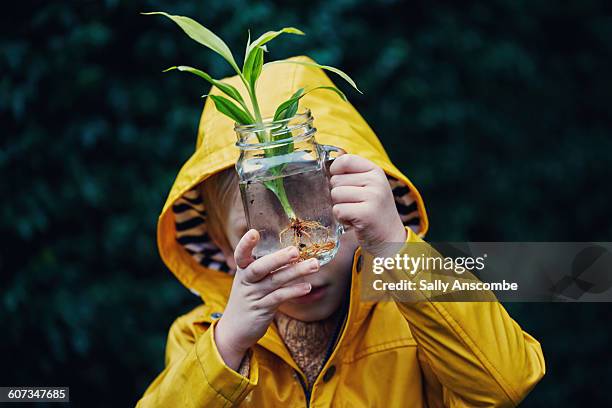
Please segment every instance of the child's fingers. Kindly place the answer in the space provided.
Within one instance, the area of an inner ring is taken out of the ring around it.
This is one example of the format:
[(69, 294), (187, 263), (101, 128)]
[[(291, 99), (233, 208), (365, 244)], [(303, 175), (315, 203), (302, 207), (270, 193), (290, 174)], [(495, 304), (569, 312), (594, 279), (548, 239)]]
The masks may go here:
[(256, 245), (259, 240), (259, 233), (256, 229), (251, 229), (241, 238), (235, 249), (234, 254), (235, 259), (237, 267), (243, 269), (250, 265), (254, 260), (252, 256), (252, 252)]
[(243, 272), (243, 277), (244, 281), (251, 283), (257, 282), (264, 278), (273, 271), (291, 263), (296, 262), (299, 258), (299, 252), (296, 247), (291, 246), (264, 256), (251, 263)]
[(353, 174), (347, 174), (333, 175), (330, 179), (330, 185), (332, 188), (342, 186), (352, 186), (363, 187), (368, 185), (369, 181), (368, 173), (357, 173)]
[(330, 167), (330, 174), (335, 175), (341, 174), (364, 173), (376, 168), (376, 165), (370, 161), (362, 157), (356, 155), (350, 154), (345, 154), (336, 158), (332, 163)]
[(353, 224), (354, 221), (362, 219), (367, 206), (367, 204), (363, 202), (359, 203), (341, 203), (333, 205), (333, 214), (340, 222), (348, 224)]
[(281, 287), (270, 293), (260, 300), (260, 306), (264, 308), (272, 308), (276, 307), (282, 303), (289, 300), (308, 294), (312, 289), (312, 285), (309, 283), (299, 283), (294, 285)]
[(302, 277), (317, 272), (319, 269), (319, 264), (318, 259), (311, 259), (284, 267), (270, 274), (258, 283), (262, 287), (261, 289), (264, 295), (269, 293)]
[(331, 189), (331, 195), (333, 203), (356, 203), (361, 202), (366, 200), (367, 189), (365, 187), (351, 186), (339, 186)]

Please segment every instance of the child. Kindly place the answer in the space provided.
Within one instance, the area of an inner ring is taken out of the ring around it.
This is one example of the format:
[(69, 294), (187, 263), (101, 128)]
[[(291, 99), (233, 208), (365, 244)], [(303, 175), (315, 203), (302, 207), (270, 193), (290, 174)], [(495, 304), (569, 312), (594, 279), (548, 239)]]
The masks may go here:
[[(351, 229), (341, 237), (340, 251), (332, 261), (321, 267), (315, 259), (298, 262), (298, 251), (293, 246), (255, 260), (250, 255), (260, 236), (256, 230), (248, 230), (237, 186), (238, 180), (232, 167), (238, 155), (231, 121), (215, 111), (211, 103), (206, 103), (200, 125), (196, 152), (180, 171), (159, 220), (158, 241), (162, 258), (180, 281), (202, 297), (203, 304), (175, 321), (170, 329), (166, 353), (166, 368), (148, 388), (137, 406), (164, 406), (333, 407), (513, 406), (519, 403), (544, 374), (544, 361), (539, 343), (523, 331), (498, 302), (361, 302), (360, 293), (361, 250), (378, 255), (389, 242), (418, 242), (428, 228), (427, 218), (421, 196), (405, 176), (391, 163), (374, 133), (351, 105), (337, 101), (332, 94), (316, 91), (304, 97), (300, 105), (312, 109), (319, 143), (341, 147), (349, 153), (336, 158), (330, 167), (334, 215)], [(264, 115), (298, 89), (333, 84), (321, 70), (301, 65), (281, 64), (267, 67), (258, 83)], [(239, 88), (239, 80), (234, 76), (226, 81)]]

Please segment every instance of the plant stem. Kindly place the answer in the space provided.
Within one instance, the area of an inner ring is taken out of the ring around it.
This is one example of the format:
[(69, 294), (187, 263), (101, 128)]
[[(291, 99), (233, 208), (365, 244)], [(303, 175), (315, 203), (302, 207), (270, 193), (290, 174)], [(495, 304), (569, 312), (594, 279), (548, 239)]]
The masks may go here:
[[(264, 182), (264, 185), (275, 194), (289, 220), (292, 220), (297, 218), (295, 213), (290, 203), (284, 187), (284, 182), (282, 178), (278, 178)], [(269, 142), (271, 138), (269, 132), (263, 130), (263, 121), (255, 92), (255, 85), (251, 88), (241, 73), (240, 77), (248, 92), (252, 105), (256, 123), (262, 130), (257, 132), (257, 137), (260, 143)], [(268, 157), (273, 157), (274, 153), (270, 150), (266, 150), (264, 154)]]
[[(247, 88), (253, 109), (256, 122), (259, 126), (263, 128), (263, 121), (260, 110), (258, 102), (256, 97), (254, 85), (252, 89), (244, 80), (245, 85)], [(263, 135), (264, 137), (263, 141), (260, 138), (260, 142), (269, 141), (269, 137), (266, 137), (265, 131)], [(260, 135), (258, 134), (258, 140)]]
[(250, 91), (251, 95), (251, 99), (255, 116), (259, 123), (260, 125), (263, 121), (261, 115), (260, 109), (255, 95), (255, 91), (254, 89)]
[(297, 218), (293, 209), (289, 201), (284, 187), (284, 183), (283, 179), (279, 178), (267, 183), (272, 183), (276, 184), (273, 189), (267, 186), (270, 190), (274, 192), (280, 203), (285, 213), (290, 221)]

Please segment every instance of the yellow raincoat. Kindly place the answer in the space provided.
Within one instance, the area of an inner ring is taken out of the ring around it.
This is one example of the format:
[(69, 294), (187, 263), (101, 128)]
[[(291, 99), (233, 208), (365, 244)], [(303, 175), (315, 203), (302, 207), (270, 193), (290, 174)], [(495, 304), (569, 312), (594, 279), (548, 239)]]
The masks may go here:
[[(351, 290), (347, 316), (335, 346), (311, 390), (303, 388), (304, 375), (293, 360), (273, 324), (252, 349), (249, 377), (244, 377), (225, 365), (215, 346), (213, 331), (227, 301), (232, 280), (222, 254), (208, 238), (203, 205), (195, 187), (212, 174), (234, 165), (238, 155), (232, 121), (217, 112), (209, 100), (204, 106), (195, 152), (179, 172), (159, 219), (158, 242), (161, 256), (168, 267), (185, 286), (201, 296), (203, 304), (175, 321), (169, 331), (164, 370), (152, 383), (138, 403), (139, 407), (321, 407), (470, 407), (513, 406), (519, 403), (544, 374), (545, 368), (540, 344), (521, 329), (497, 302), (453, 303), (419, 302), (412, 303), (360, 302), (359, 248), (354, 255)], [(323, 91), (307, 94), (300, 106), (310, 108), (314, 116), (318, 142), (337, 146), (371, 160), (385, 170), (389, 178), (402, 219), (409, 230), (408, 241), (419, 241), (429, 226), (423, 202), (415, 187), (391, 162), (373, 131), (350, 104), (341, 102), (333, 93)], [(258, 83), (263, 116), (271, 116), (275, 107), (300, 88), (333, 84), (320, 69), (293, 64), (279, 64), (266, 67)], [(237, 76), (225, 80), (242, 90)]]

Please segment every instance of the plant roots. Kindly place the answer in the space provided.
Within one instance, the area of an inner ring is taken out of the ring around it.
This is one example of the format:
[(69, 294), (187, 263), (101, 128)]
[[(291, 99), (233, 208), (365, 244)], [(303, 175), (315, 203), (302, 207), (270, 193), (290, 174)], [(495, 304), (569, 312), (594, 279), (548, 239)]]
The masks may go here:
[[(334, 248), (335, 244), (329, 237), (329, 228), (316, 221), (310, 220), (302, 220), (298, 218), (291, 218), (289, 226), (279, 233), (279, 238), (281, 243), (286, 243), (288, 238), (291, 244), (298, 248), (300, 255), (300, 260), (304, 260), (316, 257), (320, 254), (330, 250)], [(324, 231), (324, 234), (315, 234), (316, 230)], [(313, 243), (313, 234), (315, 241)]]

